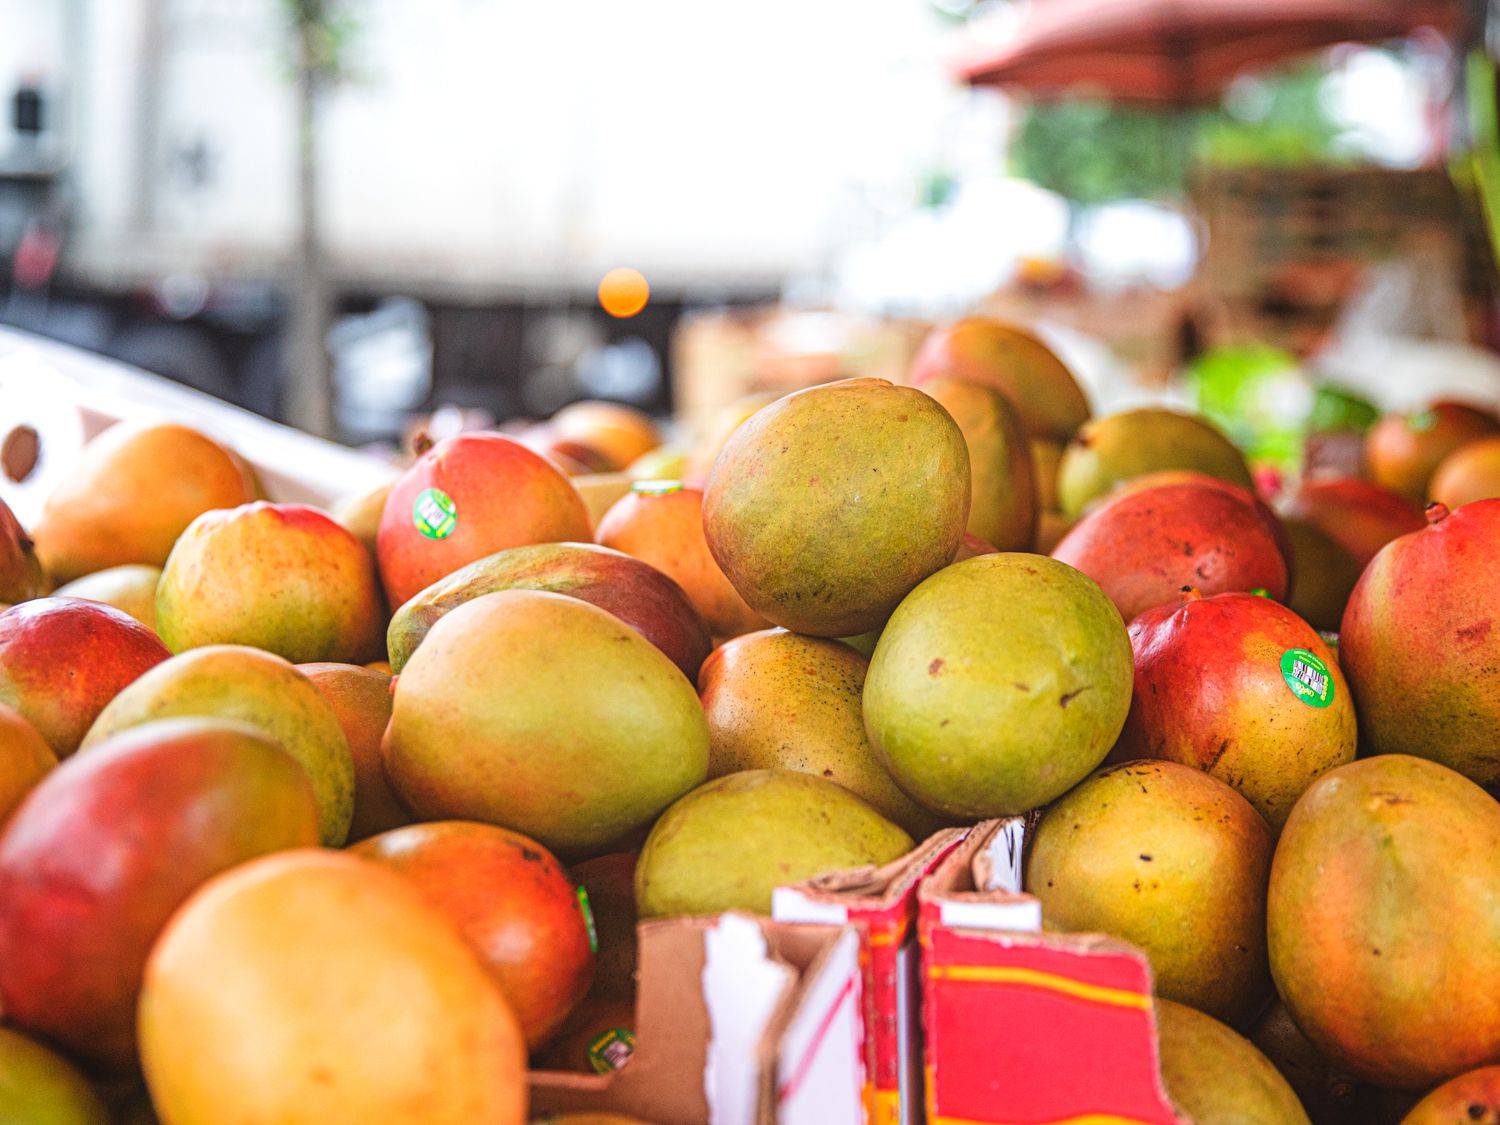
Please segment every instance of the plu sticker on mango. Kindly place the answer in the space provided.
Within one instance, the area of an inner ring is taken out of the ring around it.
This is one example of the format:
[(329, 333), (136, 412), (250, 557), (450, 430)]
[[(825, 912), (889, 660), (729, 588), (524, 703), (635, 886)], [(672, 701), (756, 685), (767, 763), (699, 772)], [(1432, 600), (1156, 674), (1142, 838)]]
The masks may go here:
[(589, 1043), (587, 1052), (590, 1063), (596, 1073), (607, 1074), (620, 1069), (628, 1062), (635, 1049), (635, 1035), (630, 1029), (614, 1028), (603, 1032)]
[(1283, 653), (1280, 663), (1281, 672), (1290, 690), (1303, 702), (1315, 708), (1326, 708), (1332, 704), (1334, 697), (1334, 685), (1328, 665), (1319, 657), (1305, 649), (1291, 649)]
[(456, 526), (456, 506), (451, 498), (444, 491), (434, 488), (427, 488), (418, 495), (413, 506), (413, 521), (416, 528), (423, 536), (433, 539), (443, 539), (452, 534)]

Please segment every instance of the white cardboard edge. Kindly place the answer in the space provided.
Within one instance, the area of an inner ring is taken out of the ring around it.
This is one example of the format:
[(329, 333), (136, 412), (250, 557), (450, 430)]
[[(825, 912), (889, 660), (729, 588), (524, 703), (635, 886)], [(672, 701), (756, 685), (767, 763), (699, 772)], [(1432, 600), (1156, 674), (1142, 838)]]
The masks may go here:
[(808, 984), (783, 1037), (778, 1056), (777, 1091), (777, 1125), (860, 1125), (864, 1116), (862, 1094), (864, 1083), (862, 977), (859, 961), (859, 939), (854, 929), (846, 929), (830, 950), (818, 974)]
[(988, 885), (979, 889), (988, 892), (1002, 892), (1010, 894), (1020, 894), (1022, 890), (1022, 860), (1024, 852), (1024, 840), (1025, 822), (1021, 817), (1013, 817), (1006, 821), (999, 830), (994, 833), (986, 848), (991, 874)]
[(780, 999), (796, 978), (790, 967), (770, 961), (765, 938), (756, 922), (743, 916), (726, 913), (704, 935), (705, 963), (702, 972), (702, 989), (710, 1026), (710, 1039), (703, 1079), (710, 1125), (755, 1125), (760, 1081), (757, 1047)]
[(945, 900), (940, 903), (940, 919), (944, 925), (955, 928), (1019, 932), (1042, 932), (1042, 914), (1040, 900), (1030, 896), (1017, 896), (1004, 901), (992, 902), (957, 900)]
[(848, 922), (848, 909), (842, 904), (811, 899), (795, 887), (776, 887), (772, 895), (772, 918), (780, 922), (842, 925)]

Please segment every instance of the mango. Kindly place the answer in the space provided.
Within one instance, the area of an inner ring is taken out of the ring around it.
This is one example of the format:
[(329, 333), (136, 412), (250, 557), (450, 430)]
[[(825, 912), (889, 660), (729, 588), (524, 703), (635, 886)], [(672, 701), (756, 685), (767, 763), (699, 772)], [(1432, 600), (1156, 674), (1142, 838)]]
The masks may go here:
[(699, 688), (710, 735), (709, 778), (756, 769), (789, 769), (827, 778), (845, 787), (916, 838), (923, 838), (942, 826), (942, 820), (904, 794), (874, 754), (865, 731), (861, 703), (869, 661), (845, 643), (775, 630), (747, 634), (722, 646), (713, 653), (700, 672)]
[(469, 563), (511, 547), (534, 543), (590, 540), (593, 527), (582, 497), (558, 467), (514, 440), (493, 433), (472, 432), (447, 439), (427, 450), (393, 485), (383, 512), (376, 541), (380, 575), (392, 607), (401, 605), (427, 587)]
[(512, 548), (469, 564), (429, 587), (397, 610), (387, 631), (387, 643), (393, 669), (398, 675), (436, 622), (454, 608), (483, 595), (513, 589), (538, 590), (570, 596), (610, 612), (662, 651), (691, 680), (712, 648), (708, 630), (684, 590), (667, 575), (648, 564), (619, 551), (592, 544), (558, 543)]
[(637, 481), (631, 492), (615, 503), (599, 522), (596, 533), (599, 544), (641, 560), (674, 580), (684, 591), (714, 637), (726, 639), (768, 626), (768, 622), (748, 606), (710, 553), (703, 527), (703, 489), (672, 481)]
[(149, 958), (140, 1007), (141, 1054), (145, 1075), (162, 1125), (223, 1125), (227, 1105), (240, 1125), (519, 1125), (526, 1121), (525, 1050), (514, 1015), (461, 936), (410, 882), (366, 859), (322, 850), (297, 850), (244, 864), (204, 886), (174, 917)]
[(791, 394), (760, 410), (734, 432), (715, 463), (703, 501), (704, 527), (711, 554), (750, 607), (775, 624), (806, 634), (837, 637), (862, 633), (878, 626), (913, 587), (952, 560), (965, 530), (969, 508), (968, 454), (962, 433), (943, 408), (925, 394), (877, 379), (852, 379)]
[(1157, 994), (1236, 1025), (1254, 1016), (1269, 992), (1266, 947), (1266, 891), (1273, 841), (1265, 821), (1239, 793), (1217, 778), (1172, 761), (1139, 761), (1104, 769), (1048, 808), (1033, 837), (1026, 867), (1025, 888), (1041, 900), (1044, 920), (1050, 927), (1069, 932), (1102, 932), (1139, 946), (1150, 959)]
[(636, 868), (636, 898), (641, 917), (717, 914), (731, 909), (769, 915), (773, 888), (832, 871), (891, 862), (914, 847), (911, 837), (845, 788), (823, 778), (787, 770), (756, 770), (727, 775), (702, 785), (671, 806), (656, 823), (642, 851)]
[(381, 745), (392, 711), (392, 677), (388, 671), (337, 663), (313, 663), (296, 666), (326, 700), (342, 728), (349, 745), (354, 767), (354, 811), (348, 838), (355, 841), (410, 823), (411, 817), (394, 795), (385, 773)]
[(1108, 493), (1124, 481), (1156, 471), (1175, 469), (1194, 470), (1253, 490), (1249, 468), (1241, 452), (1205, 419), (1153, 406), (1122, 412), (1086, 423), (1066, 446), (1058, 471), (1058, 498), (1062, 514), (1077, 519), (1092, 500)]
[(968, 531), (1001, 551), (1027, 551), (1034, 542), (1040, 506), (1030, 444), (1016, 409), (1002, 393), (983, 384), (952, 377), (939, 377), (926, 381), (920, 388), (940, 403), (959, 426), (968, 447), (971, 479)]
[(1316, 781), (1298, 801), (1282, 832), (1271, 869), (1267, 920), (1271, 972), (1289, 1013), (1314, 1046), (1353, 1075), (1382, 1086), (1419, 1090), (1500, 1056), (1500, 806), (1476, 784), (1438, 763), (1399, 754), (1384, 754), (1336, 768)]
[(278, 745), (246, 725), (176, 718), (127, 731), (50, 773), (12, 818), (0, 840), (0, 996), (8, 1019), (104, 1065), (124, 1070), (134, 1062), (136, 1003), (147, 953), (171, 914), (206, 879), (243, 861), (280, 849), (313, 846), (317, 841), (316, 807), (305, 772)]
[(921, 388), (935, 378), (954, 376), (988, 385), (1006, 395), (1016, 409), (1027, 432), (1034, 438), (1065, 442), (1090, 418), (1089, 401), (1069, 369), (1039, 337), (1023, 328), (990, 318), (970, 317), (935, 329), (923, 344), (913, 362), (908, 382)]
[(359, 662), (380, 655), (384, 610), (372, 560), (356, 538), (327, 515), (310, 507), (256, 502), (238, 508), (205, 513), (190, 524), (171, 551), (157, 588), (156, 628), (169, 649), (176, 653), (207, 645), (236, 644), (262, 648), (295, 663), (323, 661)]
[(67, 582), (90, 573), (123, 564), (163, 565), (177, 538), (196, 517), (209, 510), (234, 507), (257, 499), (257, 487), (246, 465), (229, 450), (201, 432), (179, 423), (117, 423), (89, 442), (76, 464), (49, 494), (33, 535), (42, 564), (55, 581)]
[(1266, 1057), (1251, 1042), (1217, 1020), (1191, 1008), (1160, 998), (1156, 1005), (1163, 1083), (1174, 1105), (1196, 1125), (1240, 1125), (1249, 1121), (1261, 1125), (1310, 1125), (1309, 1118), (1292, 1088)]
[(31, 600), (0, 613), (0, 702), (14, 708), (42, 735), (60, 759), (74, 753), (97, 716), (125, 688), (169, 657), (169, 652), (153, 632), (124, 613), (106, 605), (70, 598), (51, 597)]
[(279, 743), (307, 772), (317, 801), (320, 837), (326, 845), (343, 844), (353, 816), (354, 766), (348, 742), (332, 709), (309, 680), (286, 661), (270, 653), (243, 646), (208, 646), (172, 657), (124, 690), (99, 714), (81, 744), (85, 750), (122, 731), (159, 719), (183, 717), (214, 718), (243, 722)]
[(70, 597), (102, 603), (120, 610), (155, 632), (156, 627), (155, 612), (157, 587), (161, 573), (161, 567), (142, 564), (126, 564), (95, 572), (65, 584), (56, 590), (58, 597)]
[(659, 650), (609, 612), (565, 595), (518, 589), (480, 596), (450, 611), (435, 624), (396, 680), (393, 715), (384, 746), (387, 774), (402, 802), (421, 819), (476, 819), (525, 833), (551, 848), (576, 853), (602, 849), (622, 835), (649, 823), (662, 809), (706, 777), (709, 735), (692, 683)]
[(1129, 637), (1119, 613), (1092, 580), (1060, 562), (1029, 554), (994, 554), (973, 558), (940, 571), (914, 590), (894, 613), (878, 640), (863, 689), (863, 713), (872, 748), (901, 789), (927, 808), (954, 818), (979, 818), (1028, 812), (1063, 794), (1099, 765), (1120, 733), (1130, 705), (1132, 665)]

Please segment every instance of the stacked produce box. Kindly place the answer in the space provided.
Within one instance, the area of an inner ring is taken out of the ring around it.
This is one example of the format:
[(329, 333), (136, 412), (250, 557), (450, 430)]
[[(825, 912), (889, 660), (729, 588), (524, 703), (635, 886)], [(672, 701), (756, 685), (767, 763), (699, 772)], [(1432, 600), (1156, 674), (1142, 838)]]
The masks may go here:
[[(1272, 482), (1205, 418), (1154, 407), (1098, 418), (1067, 368), (1030, 332), (975, 318), (935, 330), (898, 382), (860, 377), (743, 403), (670, 443), (651, 419), (611, 404), (579, 404), (515, 438), (479, 431), (419, 445), (398, 477), (268, 429), (195, 400), (117, 421), (76, 405), (61, 374), (27, 408), (77, 418), (78, 449), (51, 455), (45, 494), (11, 475), (23, 521), (0, 513), (0, 851), (0, 1121), (223, 1123), (787, 1122), (1411, 1122), (1485, 1119), (1500, 1089), (1500, 808), (1485, 787), (1500, 783), (1500, 425), (1490, 404), (1443, 403), (1375, 423), (1357, 476)], [(363, 487), (319, 489), (314, 467)], [(0, 442), (24, 428), (0, 403)]]

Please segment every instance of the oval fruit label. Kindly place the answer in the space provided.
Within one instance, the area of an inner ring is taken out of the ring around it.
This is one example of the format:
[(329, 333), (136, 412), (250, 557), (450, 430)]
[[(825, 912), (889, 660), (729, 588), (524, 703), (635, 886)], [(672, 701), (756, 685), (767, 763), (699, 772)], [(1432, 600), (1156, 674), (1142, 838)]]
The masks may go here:
[(632, 1055), (635, 1047), (635, 1036), (631, 1030), (622, 1028), (613, 1028), (605, 1031), (588, 1043), (587, 1052), (590, 1064), (596, 1073), (607, 1074), (622, 1068)]
[(598, 951), (597, 929), (586, 889), (580, 885), (576, 890), (578, 905), (586, 925), (590, 950), (597, 955)]
[(1291, 691), (1303, 702), (1315, 708), (1327, 708), (1334, 700), (1334, 686), (1328, 665), (1319, 657), (1305, 649), (1286, 650), (1281, 659), (1280, 668), (1283, 676)]
[(679, 480), (646, 480), (635, 482), (632, 486), (632, 491), (638, 495), (653, 496), (667, 495), (682, 491), (685, 484)]
[(416, 528), (423, 536), (433, 539), (443, 539), (451, 535), (456, 526), (456, 505), (446, 493), (436, 488), (427, 488), (418, 495), (413, 505), (413, 521)]

